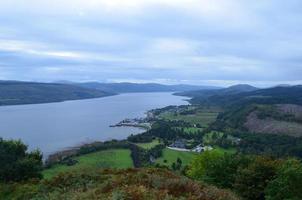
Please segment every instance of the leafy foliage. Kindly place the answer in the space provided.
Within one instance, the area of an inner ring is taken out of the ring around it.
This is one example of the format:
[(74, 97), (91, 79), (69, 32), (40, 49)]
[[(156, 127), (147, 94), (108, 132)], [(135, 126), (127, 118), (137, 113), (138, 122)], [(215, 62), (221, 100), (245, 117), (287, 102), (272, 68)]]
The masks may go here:
[(239, 200), (235, 195), (228, 191), (198, 183), (184, 177), (178, 176), (166, 170), (160, 169), (137, 169), (119, 170), (107, 169), (109, 170), (96, 171), (94, 170), (61, 174), (50, 180), (35, 182), (29, 182), (25, 184), (6, 185), (0, 188), (0, 199), (37, 199), (41, 200), (52, 199), (68, 199), (72, 200), (79, 199), (98, 199), (105, 200), (120, 199), (143, 200), (171, 199), (176, 200), (190, 199), (195, 200)]
[(258, 134), (254, 133), (252, 134), (239, 132), (235, 133), (232, 134), (237, 137), (241, 138), (241, 141), (238, 147), (238, 150), (243, 153), (250, 154), (265, 154), (279, 157), (294, 156), (301, 158), (302, 158), (302, 138), (297, 138), (289, 136), (283, 135)]
[(252, 156), (239, 154), (235, 155), (227, 154), (219, 154), (213, 150), (202, 154), (195, 158), (187, 174), (191, 177), (222, 188), (229, 188), (236, 192), (245, 199), (250, 200), (282, 200), (286, 199), (295, 200), (301, 199), (302, 181), (302, 165), (300, 161), (293, 159), (285, 159), (281, 160), (265, 156)]
[(20, 141), (10, 140), (4, 140), (0, 138), (0, 182), (4, 182), (17, 181), (27, 180), (33, 178), (41, 178), (42, 162), (42, 154), (38, 150), (31, 152), (27, 153), (27, 146)]
[(278, 163), (278, 161), (272, 159), (267, 157), (257, 157), (252, 160), (247, 167), (241, 167), (237, 172), (236, 179), (234, 185), (234, 189), (242, 196), (246, 199), (251, 200), (264, 200), (265, 195), (264, 193), (265, 189), (270, 181), (273, 179), (276, 174)]
[(297, 200), (302, 199), (302, 165), (300, 161), (292, 159), (291, 159), (283, 163), (283, 164), (277, 172), (276, 178), (268, 184), (268, 186), (265, 193), (267, 195), (265, 196), (267, 200), (285, 200), (283, 199)]

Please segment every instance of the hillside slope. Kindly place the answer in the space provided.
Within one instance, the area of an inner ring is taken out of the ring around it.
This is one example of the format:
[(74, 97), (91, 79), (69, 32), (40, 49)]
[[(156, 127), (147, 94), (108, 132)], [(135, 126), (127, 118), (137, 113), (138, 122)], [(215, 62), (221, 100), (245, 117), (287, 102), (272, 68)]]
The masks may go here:
[(263, 89), (256, 89), (252, 87), (246, 86), (235, 87), (244, 90), (243, 92), (239, 92), (234, 93), (234, 87), (228, 88), (220, 90), (191, 93), (192, 96), (191, 103), (202, 106), (211, 106), (223, 108), (224, 112), (219, 115), (216, 122), (211, 127), (225, 131), (230, 129), (253, 133), (263, 133), (294, 136), (292, 137), (298, 137), (302, 136), (302, 86), (296, 85), (298, 86), (281, 86)]
[(9, 81), (0, 81), (0, 105), (7, 105), (30, 104), (40, 103), (59, 102), (69, 100), (74, 100), (91, 98), (104, 97), (104, 96), (113, 95), (113, 93), (105, 92), (98, 90), (88, 89), (73, 85), (62, 84), (48, 83), (25, 82)]
[(42, 200), (51, 199), (67, 199), (72, 200), (81, 199), (110, 200), (114, 199), (149, 200), (169, 199), (178, 200), (184, 199), (205, 200), (240, 200), (236, 196), (227, 190), (217, 189), (216, 187), (204, 185), (184, 177), (178, 176), (166, 170), (158, 169), (134, 169), (120, 170), (109, 169), (100, 171), (89, 170), (78, 172), (71, 172), (59, 175), (48, 181), (35, 181), (25, 184), (3, 185), (0, 189), (0, 199), (38, 199)]
[(212, 96), (219, 95), (233, 95), (238, 94), (244, 92), (250, 92), (258, 90), (259, 89), (250, 85), (244, 84), (240, 84), (238, 85), (234, 85), (226, 88), (216, 89), (195, 90), (193, 91), (186, 91), (178, 93), (176, 93), (176, 95), (193, 97), (193, 101), (202, 100)]
[(252, 91), (246, 92), (247, 91), (242, 92), (232, 93), (227, 93), (215, 91), (215, 93), (211, 92), (211, 94), (207, 95), (192, 95), (192, 99), (191, 102), (197, 104), (207, 104), (226, 107), (230, 106), (234, 106), (243, 105), (254, 103), (263, 104), (295, 104), (302, 105), (302, 86), (298, 86), (286, 87), (277, 87), (264, 89), (260, 89)]
[(253, 133), (272, 134), (283, 135), (287, 135), (295, 137), (302, 137), (302, 106), (298, 105), (290, 104), (248, 104), (241, 106), (236, 107), (234, 106), (226, 110), (218, 119), (213, 126), (220, 126), (220, 128), (228, 129), (229, 128), (237, 130), (250, 132)]

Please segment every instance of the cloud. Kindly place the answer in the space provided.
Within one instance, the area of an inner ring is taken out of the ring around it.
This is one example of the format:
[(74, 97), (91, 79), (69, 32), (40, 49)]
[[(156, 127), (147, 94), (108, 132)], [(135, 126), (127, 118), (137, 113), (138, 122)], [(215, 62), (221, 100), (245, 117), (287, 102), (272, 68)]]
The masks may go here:
[(115, 80), (150, 81), (173, 83), (179, 82), (217, 85), (241, 82), (247, 82), (261, 85), (285, 82), (297, 83), (301, 82), (302, 67), (301, 63), (302, 51), (302, 23), (301, 19), (302, 7), (301, 1), (295, 0), (290, 0), (285, 4), (280, 0), (255, 1), (243, 0), (93, 0), (9, 0), (11, 1), (0, 1), (0, 79), (9, 79), (49, 81), (60, 79), (66, 79), (76, 81), (94, 80), (105, 81)]

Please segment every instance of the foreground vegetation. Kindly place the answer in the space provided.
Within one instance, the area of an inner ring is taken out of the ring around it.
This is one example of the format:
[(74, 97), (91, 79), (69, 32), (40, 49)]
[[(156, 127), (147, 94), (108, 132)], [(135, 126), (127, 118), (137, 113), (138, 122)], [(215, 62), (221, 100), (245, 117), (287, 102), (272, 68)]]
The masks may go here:
[(237, 200), (238, 198), (233, 194), (226, 190), (217, 189), (216, 187), (210, 186), (196, 182), (184, 177), (176, 175), (166, 170), (158, 169), (134, 169), (120, 170), (108, 169), (106, 170), (93, 170), (78, 172), (68, 172), (57, 176), (49, 180), (33, 181), (26, 184), (3, 185), (0, 188), (0, 199), (37, 199), (41, 200), (52, 199), (67, 199), (71, 200), (80, 199), (96, 199), (105, 200), (120, 199), (143, 200), (173, 199), (178, 200), (186, 199), (211, 200)]
[(27, 152), (28, 147), (19, 140), (15, 141), (16, 140), (4, 140), (0, 137), (0, 182), (13, 182), (24, 181), (35, 178), (42, 178), (41, 174), (42, 166), (42, 154), (38, 151)]
[(252, 156), (239, 154), (235, 155), (229, 154), (220, 154), (214, 151), (208, 151), (195, 158), (188, 172), (187, 173), (191, 178), (203, 181), (217, 186), (221, 188), (227, 188), (233, 190), (246, 200), (261, 200), (265, 199), (272, 200), (295, 200), (302, 199), (302, 163), (296, 159), (277, 159), (266, 156)]

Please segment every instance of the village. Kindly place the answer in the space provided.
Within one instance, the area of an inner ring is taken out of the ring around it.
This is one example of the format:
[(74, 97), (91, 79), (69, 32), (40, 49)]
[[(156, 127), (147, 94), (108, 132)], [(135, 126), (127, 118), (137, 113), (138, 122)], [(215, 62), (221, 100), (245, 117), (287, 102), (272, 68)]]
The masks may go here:
[(204, 146), (201, 144), (197, 145), (195, 148), (191, 149), (186, 148), (186, 140), (182, 139), (177, 139), (177, 140), (167, 147), (169, 149), (178, 151), (191, 152), (201, 153), (201, 152), (213, 150), (213, 147), (211, 146)]

